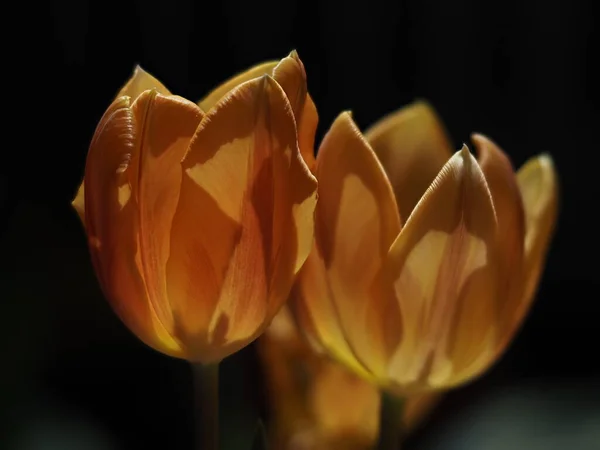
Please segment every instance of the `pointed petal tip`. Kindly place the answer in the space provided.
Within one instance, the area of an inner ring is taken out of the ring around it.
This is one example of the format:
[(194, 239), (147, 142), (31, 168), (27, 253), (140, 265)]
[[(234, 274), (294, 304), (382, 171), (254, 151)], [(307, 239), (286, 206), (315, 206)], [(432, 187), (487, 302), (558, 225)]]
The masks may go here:
[(537, 157), (539, 161), (542, 166), (553, 171), (555, 170), (555, 165), (554, 160), (551, 155), (550, 153), (545, 152), (540, 154)]
[(469, 161), (474, 158), (468, 146), (464, 143), (463, 144), (460, 150), (457, 151), (464, 160), (468, 159)]

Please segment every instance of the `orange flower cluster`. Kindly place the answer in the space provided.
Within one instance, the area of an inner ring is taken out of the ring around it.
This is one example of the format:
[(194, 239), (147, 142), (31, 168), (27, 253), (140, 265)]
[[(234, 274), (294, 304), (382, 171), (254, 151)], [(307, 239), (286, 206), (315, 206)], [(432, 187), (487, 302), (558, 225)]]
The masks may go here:
[[(533, 156), (516, 174), (505, 152), (482, 134), (472, 135), (476, 158), (465, 145), (456, 152), (432, 106), (418, 101), (384, 118), (363, 134), (346, 111), (335, 120), (314, 157), (317, 110), (307, 90), (306, 71), (296, 52), (283, 59), (261, 64), (223, 83), (197, 104), (170, 93), (162, 83), (138, 67), (101, 118), (88, 151), (84, 179), (73, 204), (85, 226), (92, 261), (103, 292), (120, 318), (141, 340), (158, 351), (196, 363), (214, 364), (250, 343), (267, 331), (259, 346), (278, 415), (278, 448), (334, 448), (355, 448), (368, 448), (376, 437), (380, 389), (410, 399), (403, 425), (409, 429), (439, 397), (438, 393), (481, 375), (504, 351), (526, 316), (535, 295), (557, 214), (557, 178), (550, 155)], [(344, 396), (351, 390), (353, 404), (345, 407)], [(305, 386), (297, 381), (297, 371), (305, 371)]]

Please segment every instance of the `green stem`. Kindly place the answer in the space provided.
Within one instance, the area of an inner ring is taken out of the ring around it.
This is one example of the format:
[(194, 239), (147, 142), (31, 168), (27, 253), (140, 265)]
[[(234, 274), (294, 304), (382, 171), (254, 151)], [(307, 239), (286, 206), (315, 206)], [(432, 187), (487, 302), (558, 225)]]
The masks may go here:
[(404, 406), (404, 400), (382, 391), (381, 396), (379, 441), (377, 446), (377, 450), (400, 450), (402, 432), (401, 427), (401, 423)]
[(196, 424), (196, 446), (197, 450), (218, 450), (219, 446), (219, 368), (218, 364), (205, 365), (199, 364), (192, 364), (194, 388), (194, 403), (196, 418), (201, 422)]

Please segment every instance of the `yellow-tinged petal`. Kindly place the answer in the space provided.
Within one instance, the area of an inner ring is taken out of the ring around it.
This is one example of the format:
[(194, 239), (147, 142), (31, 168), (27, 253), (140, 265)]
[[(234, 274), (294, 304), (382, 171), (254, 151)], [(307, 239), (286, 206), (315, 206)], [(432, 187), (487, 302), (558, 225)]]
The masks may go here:
[(138, 148), (139, 133), (129, 97), (120, 97), (109, 107), (97, 127), (87, 158), (85, 176), (85, 220), (91, 257), (103, 291), (117, 313), (126, 325), (145, 343), (161, 352), (175, 356), (183, 356), (181, 347), (172, 337), (159, 319), (149, 301), (143, 276), (139, 265), (140, 247), (138, 232), (139, 216), (136, 204), (131, 195), (131, 162), (133, 154)]
[(82, 182), (78, 189), (75, 199), (72, 201), (72, 205), (75, 209), (78, 215), (84, 226), (85, 226), (85, 191), (84, 182)]
[(515, 309), (513, 319), (513, 332), (519, 326), (530, 307), (542, 272), (551, 237), (555, 227), (558, 209), (558, 185), (557, 176), (552, 159), (549, 155), (543, 154), (530, 159), (517, 173), (517, 181), (523, 200), (526, 223), (524, 269), (524, 289), (520, 305)]
[(131, 97), (132, 102), (133, 101), (146, 90), (155, 90), (159, 93), (165, 96), (171, 95), (170, 91), (156, 78), (144, 70), (141, 66), (137, 65), (135, 68), (132, 76), (119, 92), (116, 97), (127, 96)]
[(208, 95), (198, 102), (201, 109), (207, 112), (221, 100), (225, 96), (236, 87), (244, 83), (253, 79), (258, 78), (266, 74), (270, 75), (273, 73), (273, 69), (279, 64), (279, 61), (269, 61), (257, 65), (228, 79), (208, 94)]
[(493, 325), (498, 309), (495, 285), (494, 253), (497, 222), (490, 192), (481, 169), (467, 148), (463, 147), (445, 165), (414, 210), (389, 253), (390, 274), (395, 281), (395, 290), (402, 313), (403, 338), (389, 367), (389, 375), (398, 385), (410, 390), (412, 384), (419, 389), (456, 383), (473, 374), (473, 370), (480, 367), (481, 361), (489, 362), (495, 349), (495, 330)]
[(298, 276), (291, 297), (291, 307), (303, 333), (315, 350), (320, 351), (324, 348), (337, 359), (362, 376), (367, 378), (371, 375), (356, 358), (345, 336), (329, 285), (326, 268), (322, 256), (316, 242)]
[(498, 146), (488, 138), (480, 134), (473, 134), (472, 139), (478, 152), (478, 162), (485, 177), (492, 197), (498, 221), (497, 244), (500, 270), (498, 290), (502, 302), (499, 320), (500, 334), (512, 335), (512, 327), (513, 315), (521, 301), (521, 294), (523, 279), (523, 253), (525, 230), (525, 220), (522, 200), (514, 171), (511, 162)]
[(377, 155), (387, 174), (394, 191), (402, 220), (406, 221), (415, 206), (444, 165), (453, 153), (453, 148), (442, 123), (432, 107), (427, 103), (420, 101), (403, 108), (383, 118), (365, 132), (365, 136)]
[[(131, 195), (136, 203), (139, 216), (138, 231), (140, 245), (139, 254), (142, 274), (145, 281), (148, 297), (159, 318), (168, 329), (173, 328), (173, 318), (167, 290), (166, 266), (170, 255), (171, 226), (179, 198), (182, 174), (181, 162), (189, 146), (191, 139), (203, 116), (199, 107), (193, 103), (179, 97), (159, 95), (156, 90), (143, 92), (132, 105), (132, 109), (137, 136), (130, 169)], [(176, 236), (175, 239), (186, 239), (186, 236)]]
[[(210, 111), (199, 127), (184, 160), (185, 172), (179, 208), (174, 220), (174, 229), (196, 229), (196, 233), (186, 237), (186, 246), (177, 251), (182, 257), (172, 257), (173, 261), (185, 261), (195, 272), (172, 266), (169, 277), (177, 277), (179, 273), (204, 273), (206, 287), (201, 302), (204, 307), (197, 315), (199, 292), (187, 288), (181, 279), (170, 284), (180, 291), (172, 295), (182, 333), (201, 336), (198, 346), (213, 344), (219, 353), (210, 355), (200, 348), (197, 352), (204, 362), (217, 361), (245, 345), (261, 332), (286, 299), (294, 276), (309, 252), (313, 229), (313, 212), (316, 199), (316, 182), (301, 159), (297, 145), (295, 122), (287, 97), (277, 82), (267, 75), (244, 83), (236, 88)], [(192, 278), (187, 285), (193, 285), (197, 282)], [(208, 321), (205, 313), (211, 311)]]
[[(373, 151), (363, 137), (348, 113), (342, 113), (335, 121), (323, 141), (317, 157), (316, 174), (319, 181), (319, 199), (316, 216), (316, 231), (317, 243), (322, 253), (332, 299), (348, 341), (355, 353), (371, 372), (383, 369), (388, 354), (399, 339), (399, 330), (396, 325), (400, 319), (396, 304), (386, 304), (386, 297), (380, 296), (373, 287), (380, 273), (383, 260), (400, 229), (400, 220), (390, 184)], [(318, 299), (314, 303), (313, 317), (319, 322)], [(383, 315), (387, 315), (388, 321), (383, 320)]]

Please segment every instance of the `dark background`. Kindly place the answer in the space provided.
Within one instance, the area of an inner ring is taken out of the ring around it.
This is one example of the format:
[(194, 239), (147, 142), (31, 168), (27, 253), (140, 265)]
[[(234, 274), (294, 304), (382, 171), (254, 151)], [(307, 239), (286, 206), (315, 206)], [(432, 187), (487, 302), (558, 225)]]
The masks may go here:
[[(458, 148), (476, 130), (496, 139), (517, 166), (540, 151), (552, 154), (562, 183), (559, 222), (536, 304), (524, 328), (504, 358), (482, 379), (449, 395), (425, 426), (410, 441), (407, 448), (439, 449), (600, 449), (599, 303), (598, 172), (599, 77), (598, 1), (383, 1), (329, 2), (325, 1), (185, 2), (172, 0), (154, 5), (142, 0), (57, 2), (12, 4), (4, 16), (4, 95), (3, 157), (0, 166), (0, 321), (0, 449), (192, 449), (191, 376), (187, 365), (147, 349), (124, 328), (103, 299), (90, 264), (83, 230), (70, 204), (82, 177), (87, 148), (97, 122), (137, 62), (162, 81), (173, 92), (196, 101), (226, 77), (264, 60), (280, 59), (295, 47), (307, 69), (309, 89), (320, 112), (318, 141), (340, 111), (351, 108), (361, 129), (416, 98), (426, 98), (439, 110)], [(244, 442), (252, 433), (251, 419), (263, 406), (252, 349), (226, 360), (223, 366), (224, 414), (231, 442)], [(240, 403), (258, 403), (258, 410), (239, 407)]]

